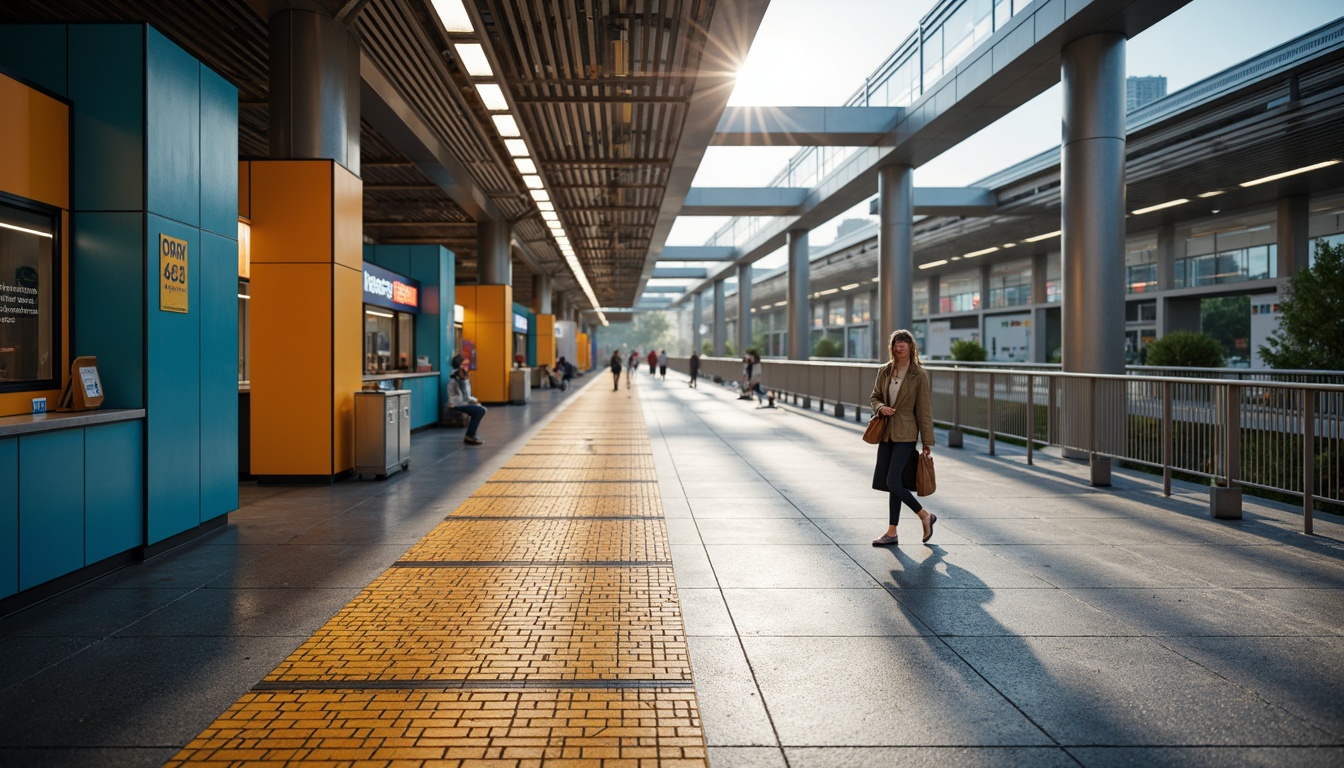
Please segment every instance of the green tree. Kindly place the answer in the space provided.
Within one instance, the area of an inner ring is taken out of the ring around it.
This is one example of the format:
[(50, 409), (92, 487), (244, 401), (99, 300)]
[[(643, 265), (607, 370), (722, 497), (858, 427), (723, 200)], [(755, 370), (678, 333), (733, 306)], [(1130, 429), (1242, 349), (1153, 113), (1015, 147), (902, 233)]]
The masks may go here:
[(1201, 331), (1212, 337), (1222, 345), (1225, 356), (1238, 354), (1237, 340), (1243, 340), (1240, 354), (1246, 356), (1248, 347), (1244, 343), (1250, 336), (1250, 296), (1231, 296), (1206, 299), (1201, 302)]
[(1215, 339), (1207, 334), (1189, 331), (1173, 331), (1149, 343), (1146, 364), (1150, 366), (1175, 367), (1221, 367), (1224, 363), (1223, 346)]
[(843, 354), (843, 349), (839, 340), (828, 336), (823, 336), (816, 341), (812, 353), (812, 357), (841, 357)]
[(987, 350), (979, 341), (972, 339), (958, 339), (953, 342), (950, 349), (953, 360), (970, 362), (987, 360)]
[(1260, 355), (1272, 368), (1326, 370), (1344, 370), (1344, 244), (1330, 244), (1323, 239), (1317, 241), (1315, 264), (1311, 268), (1300, 271), (1292, 278), (1280, 303), (1280, 326), (1259, 350)]

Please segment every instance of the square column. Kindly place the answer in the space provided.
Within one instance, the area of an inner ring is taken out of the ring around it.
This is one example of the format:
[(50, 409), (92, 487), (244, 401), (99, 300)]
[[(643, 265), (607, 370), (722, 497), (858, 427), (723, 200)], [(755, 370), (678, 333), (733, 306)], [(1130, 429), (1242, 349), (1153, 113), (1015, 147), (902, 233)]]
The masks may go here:
[(752, 287), (752, 267), (748, 263), (737, 266), (738, 288), (737, 303), (738, 313), (738, 354), (744, 354), (752, 345), (751, 299)]
[(879, 169), (879, 244), (878, 266), (879, 288), (879, 344), (884, 348), (891, 333), (898, 329), (910, 329), (913, 323), (913, 170), (907, 166), (887, 166)]
[(790, 360), (809, 360), (809, 299), (810, 267), (809, 230), (799, 229), (788, 231), (788, 267), (786, 303), (787, 355)]

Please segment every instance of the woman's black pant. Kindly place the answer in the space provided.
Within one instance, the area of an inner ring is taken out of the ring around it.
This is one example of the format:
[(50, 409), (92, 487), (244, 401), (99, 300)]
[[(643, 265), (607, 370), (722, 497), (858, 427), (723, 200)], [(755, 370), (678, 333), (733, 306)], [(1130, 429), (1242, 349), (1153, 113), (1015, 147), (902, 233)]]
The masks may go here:
[(889, 492), (889, 524), (893, 526), (898, 524), (902, 502), (917, 513), (923, 508), (911, 490), (915, 485), (915, 474), (917, 465), (916, 442), (894, 442), (884, 441), (878, 444), (877, 458), (872, 487), (876, 490)]

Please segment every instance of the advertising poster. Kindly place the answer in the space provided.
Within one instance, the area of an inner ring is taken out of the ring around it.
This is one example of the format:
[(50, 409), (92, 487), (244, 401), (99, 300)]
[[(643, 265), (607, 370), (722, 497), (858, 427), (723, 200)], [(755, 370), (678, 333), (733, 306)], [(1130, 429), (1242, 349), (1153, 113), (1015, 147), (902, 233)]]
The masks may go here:
[(984, 321), (986, 338), (985, 343), (989, 361), (1002, 362), (1028, 362), (1031, 358), (1031, 313), (1020, 314), (987, 316)]

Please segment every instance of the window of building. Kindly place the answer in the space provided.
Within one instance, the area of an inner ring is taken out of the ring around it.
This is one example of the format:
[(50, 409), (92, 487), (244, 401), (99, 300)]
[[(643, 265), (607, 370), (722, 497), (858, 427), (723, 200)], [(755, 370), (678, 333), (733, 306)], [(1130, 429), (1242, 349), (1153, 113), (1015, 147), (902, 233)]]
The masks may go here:
[(1309, 238), (1309, 265), (1314, 266), (1316, 258), (1316, 249), (1319, 241), (1333, 245), (1344, 245), (1344, 195), (1314, 199), (1310, 202), (1308, 230)]
[(996, 264), (991, 268), (990, 283), (990, 307), (1005, 307), (1032, 304), (1032, 275), (1030, 258)]
[(960, 312), (978, 310), (981, 305), (981, 277), (978, 268), (945, 276), (940, 279), (939, 296), (939, 313)]
[(872, 301), (871, 294), (863, 293), (852, 297), (852, 304), (850, 316), (850, 324), (869, 323), (871, 319), (871, 307)]
[(1272, 210), (1196, 223), (1177, 235), (1183, 250), (1174, 265), (1174, 285), (1178, 288), (1230, 283), (1273, 278), (1277, 276), (1277, 212)]
[(822, 329), (825, 325), (825, 302), (819, 302), (811, 306), (812, 314), (812, 327), (815, 329)]
[(1126, 293), (1136, 293), (1150, 292), (1157, 289), (1157, 239), (1155, 234), (1128, 241), (1126, 248)]
[(240, 383), (250, 382), (250, 283), (246, 280), (238, 280), (238, 308), (239, 318), (238, 341), (238, 379)]
[(928, 283), (925, 279), (916, 283), (912, 290), (912, 301), (913, 307), (912, 312), (915, 317), (929, 315), (929, 294)]
[(60, 360), (60, 308), (59, 213), (53, 209), (0, 201), (0, 392), (56, 388), (59, 382)]
[(1047, 255), (1046, 262), (1046, 303), (1057, 303), (1061, 300), (1062, 292), (1062, 258), (1060, 253), (1056, 252)]
[(414, 370), (414, 315), (376, 306), (365, 305), (364, 358), (364, 373), (371, 374), (390, 372), (406, 372)]
[(826, 302), (826, 327), (841, 327), (845, 325), (845, 299), (833, 299)]

